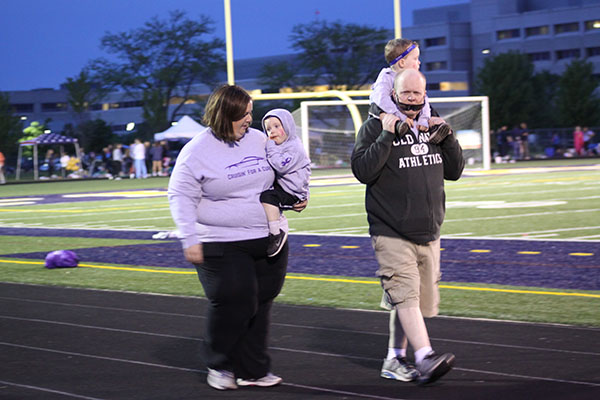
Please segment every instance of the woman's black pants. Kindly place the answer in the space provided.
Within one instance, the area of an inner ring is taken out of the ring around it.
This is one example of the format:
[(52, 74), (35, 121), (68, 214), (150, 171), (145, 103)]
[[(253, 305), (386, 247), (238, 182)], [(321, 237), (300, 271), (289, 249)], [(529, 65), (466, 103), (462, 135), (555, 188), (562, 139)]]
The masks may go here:
[(289, 248), (287, 242), (278, 256), (268, 258), (266, 254), (267, 238), (242, 241), (203, 243), (204, 263), (196, 265), (197, 272), (209, 302), (205, 338), (205, 360), (208, 367), (213, 369), (233, 371), (238, 379), (259, 379), (271, 371), (271, 361), (267, 351), (271, 308), (274, 298), (279, 294), (284, 282), (287, 266)]

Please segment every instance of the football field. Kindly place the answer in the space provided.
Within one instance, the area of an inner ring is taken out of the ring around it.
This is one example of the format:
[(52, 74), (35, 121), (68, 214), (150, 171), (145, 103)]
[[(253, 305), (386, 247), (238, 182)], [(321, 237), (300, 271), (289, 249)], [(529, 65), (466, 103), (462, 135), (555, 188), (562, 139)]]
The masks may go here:
[[(589, 162), (577, 165), (546, 165), (533, 168), (511, 168), (486, 171), (467, 171), (459, 181), (446, 183), (447, 211), (442, 231), (442, 314), (450, 315), (600, 326), (600, 317), (597, 312), (600, 301), (600, 166)], [(197, 296), (202, 294), (194, 272), (181, 256), (181, 250), (176, 240), (152, 240), (153, 234), (174, 231), (166, 197), (167, 177), (142, 180), (100, 181), (78, 181), (9, 185), (1, 188), (0, 207), (0, 270), (3, 281)], [(291, 228), (289, 277), (278, 302), (352, 308), (377, 309), (381, 293), (374, 275), (376, 265), (370, 245), (364, 203), (365, 186), (356, 181), (347, 170), (315, 171), (312, 181), (310, 205), (302, 213), (286, 212)], [(82, 269), (50, 271), (43, 268), (44, 254), (56, 249), (72, 249), (80, 256)]]

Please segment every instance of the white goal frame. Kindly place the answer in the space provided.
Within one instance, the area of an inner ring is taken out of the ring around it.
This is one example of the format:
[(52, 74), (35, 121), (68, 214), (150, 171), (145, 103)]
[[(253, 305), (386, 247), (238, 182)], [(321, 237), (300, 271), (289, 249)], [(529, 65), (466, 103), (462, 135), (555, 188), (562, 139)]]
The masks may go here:
[[(489, 113), (489, 100), (487, 96), (463, 96), (461, 97), (448, 97), (428, 98), (429, 103), (444, 103), (477, 102), (481, 103), (482, 141), (482, 167), (485, 171), (491, 169), (490, 136)], [(367, 105), (371, 102), (366, 99), (361, 100), (354, 100), (350, 101), (342, 100), (321, 100), (303, 101), (300, 103), (301, 117), (301, 135), (304, 148), (307, 154), (310, 154), (309, 149), (309, 123), (308, 106), (345, 105), (349, 107), (353, 105)], [(357, 124), (358, 121), (354, 120), (355, 135), (360, 128), (361, 120), (359, 126)]]

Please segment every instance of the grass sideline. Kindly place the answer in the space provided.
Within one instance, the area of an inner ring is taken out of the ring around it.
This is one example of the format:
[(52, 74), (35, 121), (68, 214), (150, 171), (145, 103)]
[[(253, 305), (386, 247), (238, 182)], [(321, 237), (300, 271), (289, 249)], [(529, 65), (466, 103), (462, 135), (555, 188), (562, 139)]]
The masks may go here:
[[(597, 311), (600, 304), (600, 291), (584, 291), (448, 282), (441, 282), (441, 315), (577, 325), (595, 327), (600, 327), (600, 315)], [(203, 290), (193, 269), (168, 269), (151, 267), (110, 264), (86, 263), (77, 268), (56, 269), (50, 270), (43, 267), (43, 260), (9, 259), (0, 256), (0, 268), (4, 282), (100, 289), (188, 296), (204, 296)], [(282, 291), (276, 301), (289, 304), (372, 310), (379, 310), (381, 291), (377, 278), (363, 278), (289, 273)]]

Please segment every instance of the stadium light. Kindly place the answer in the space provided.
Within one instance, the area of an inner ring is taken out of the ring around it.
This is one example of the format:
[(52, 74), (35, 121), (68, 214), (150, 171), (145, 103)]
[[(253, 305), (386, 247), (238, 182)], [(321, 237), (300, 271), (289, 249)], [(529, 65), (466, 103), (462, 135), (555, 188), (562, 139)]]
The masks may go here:
[(228, 84), (232, 85), (235, 83), (234, 76), (233, 50), (232, 47), (232, 36), (231, 17), (231, 13), (230, 0), (224, 0), (225, 21), (226, 37), (226, 48), (227, 68)]
[(401, 11), (400, 0), (394, 0), (394, 17), (395, 37), (397, 38), (401, 38), (402, 36), (401, 21)]

